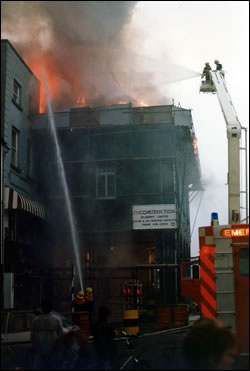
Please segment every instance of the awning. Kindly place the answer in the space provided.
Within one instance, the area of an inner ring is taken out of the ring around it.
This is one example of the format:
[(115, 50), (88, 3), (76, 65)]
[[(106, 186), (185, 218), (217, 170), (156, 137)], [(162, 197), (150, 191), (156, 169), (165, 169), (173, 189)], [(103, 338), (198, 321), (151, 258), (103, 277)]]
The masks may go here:
[(8, 187), (4, 187), (4, 208), (7, 209), (21, 209), (26, 211), (34, 215), (43, 219), (47, 218), (46, 217), (45, 209), (39, 202), (31, 200), (12, 189)]

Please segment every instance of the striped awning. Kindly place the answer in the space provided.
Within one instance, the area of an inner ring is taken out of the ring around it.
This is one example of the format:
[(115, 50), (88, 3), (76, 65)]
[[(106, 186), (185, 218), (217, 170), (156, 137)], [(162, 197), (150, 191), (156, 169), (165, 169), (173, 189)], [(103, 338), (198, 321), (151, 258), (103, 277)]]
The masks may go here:
[(45, 209), (39, 202), (31, 200), (12, 189), (8, 187), (4, 187), (4, 208), (7, 209), (21, 209), (26, 211), (34, 215), (43, 219), (47, 218), (46, 217)]

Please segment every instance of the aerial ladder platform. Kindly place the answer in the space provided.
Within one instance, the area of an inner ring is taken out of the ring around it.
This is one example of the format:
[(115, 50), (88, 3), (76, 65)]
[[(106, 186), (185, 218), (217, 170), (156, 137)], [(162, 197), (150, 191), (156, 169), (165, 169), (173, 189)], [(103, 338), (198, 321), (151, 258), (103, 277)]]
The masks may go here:
[[(245, 165), (247, 170), (247, 146), (241, 148), (240, 143), (242, 128), (226, 86), (224, 70), (209, 72), (210, 78), (206, 75), (206, 80), (201, 83), (200, 92), (217, 94), (226, 125), (228, 144), (228, 224), (219, 226), (218, 213), (212, 213), (211, 226), (199, 227), (199, 258), (194, 261), (185, 261), (181, 263), (181, 295), (191, 298), (200, 308), (201, 315), (211, 318), (220, 320), (227, 326), (231, 327), (236, 336), (238, 354), (249, 356), (249, 225), (241, 220), (241, 212), (240, 155), (241, 149), (245, 149), (246, 156)], [(246, 175), (246, 221), (248, 221), (247, 173)]]

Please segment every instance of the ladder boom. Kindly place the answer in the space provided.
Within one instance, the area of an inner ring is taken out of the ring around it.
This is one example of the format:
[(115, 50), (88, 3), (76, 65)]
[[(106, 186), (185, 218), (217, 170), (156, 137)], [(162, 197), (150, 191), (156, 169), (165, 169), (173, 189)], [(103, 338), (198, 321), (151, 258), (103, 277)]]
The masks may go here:
[(228, 143), (228, 214), (229, 224), (240, 222), (240, 156), (240, 147), (241, 129), (241, 125), (238, 118), (226, 85), (223, 71), (210, 71), (211, 80), (202, 82), (200, 90), (202, 92), (206, 92), (217, 93), (218, 100), (226, 123)]

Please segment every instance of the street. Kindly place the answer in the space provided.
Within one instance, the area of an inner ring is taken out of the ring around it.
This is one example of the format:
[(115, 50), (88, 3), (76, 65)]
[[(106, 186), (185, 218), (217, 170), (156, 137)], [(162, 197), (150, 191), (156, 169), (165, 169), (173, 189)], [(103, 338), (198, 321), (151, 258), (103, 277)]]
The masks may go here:
[[(146, 370), (181, 370), (185, 369), (185, 364), (182, 357), (182, 344), (187, 332), (192, 325), (193, 322), (200, 317), (197, 315), (190, 315), (188, 325), (184, 327), (174, 328), (166, 330), (158, 330), (155, 323), (140, 324), (140, 331), (137, 338), (135, 347), (130, 350), (126, 343), (126, 338), (117, 337), (116, 341), (117, 349), (120, 362), (120, 369), (129, 370), (135, 370), (135, 365), (132, 359), (128, 362), (127, 362), (130, 357), (134, 355), (139, 361), (139, 370), (141, 366)], [(234, 365), (233, 370), (249, 370), (249, 359), (245, 357), (246, 358), (237, 358)], [(11, 366), (7, 368), (3, 367), (1, 369), (10, 369), (14, 370), (19, 365), (15, 361), (15, 366)], [(89, 341), (90, 350), (93, 350), (93, 340)], [(11, 354), (12, 361), (15, 360), (17, 355)], [(23, 368), (20, 369), (27, 369), (27, 367)]]

